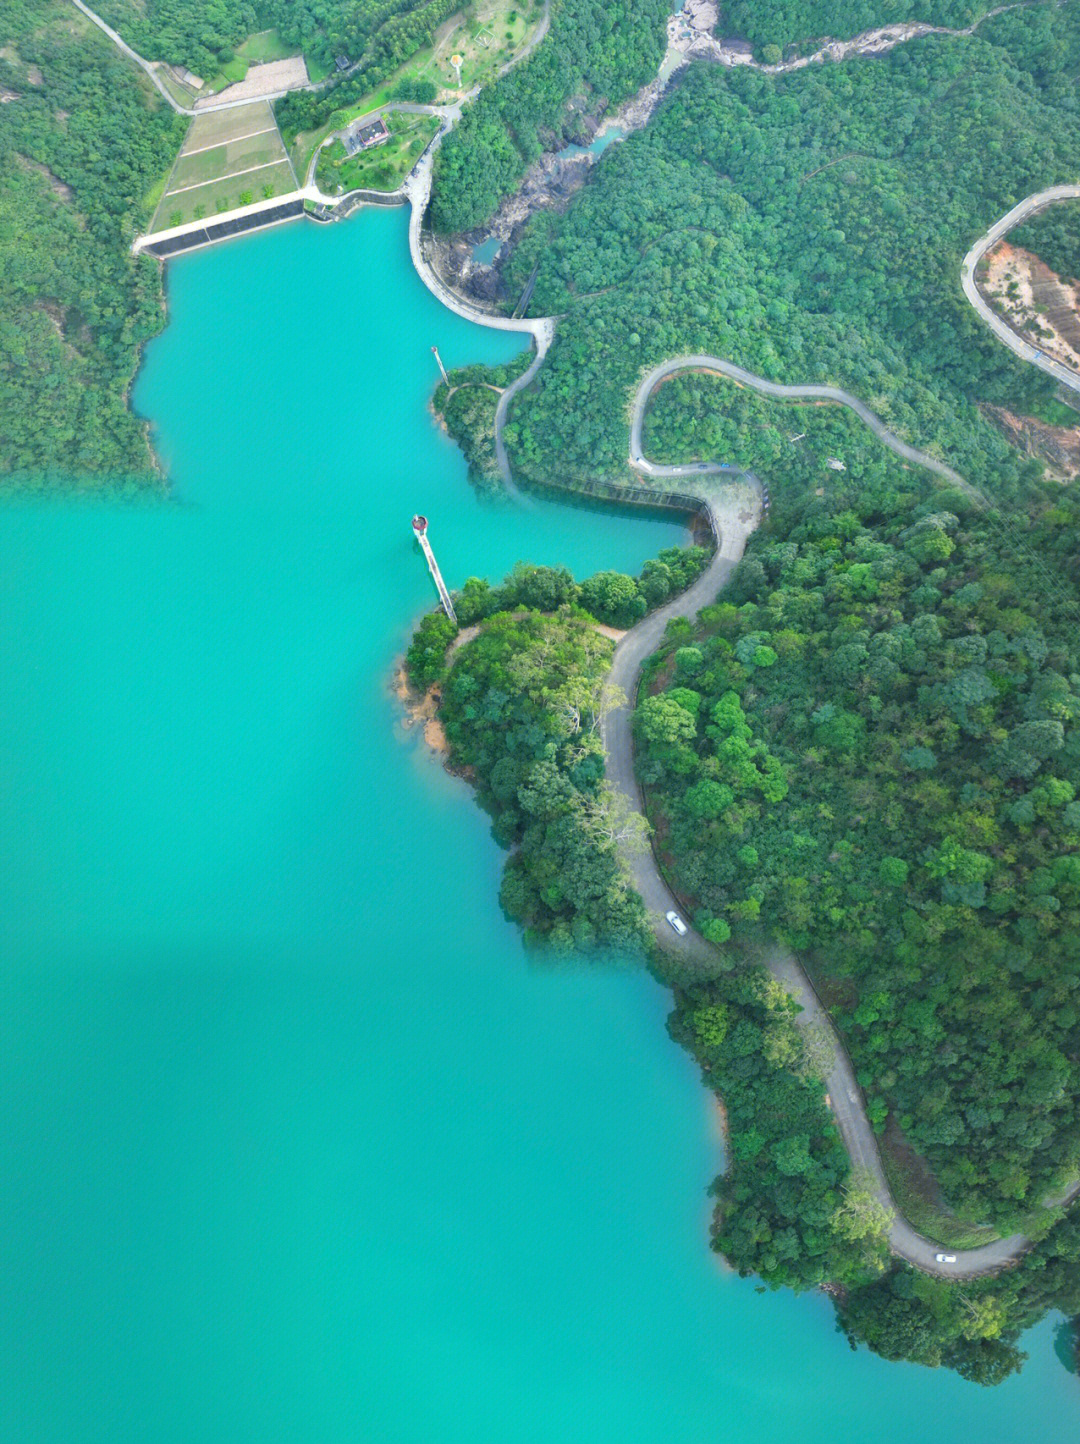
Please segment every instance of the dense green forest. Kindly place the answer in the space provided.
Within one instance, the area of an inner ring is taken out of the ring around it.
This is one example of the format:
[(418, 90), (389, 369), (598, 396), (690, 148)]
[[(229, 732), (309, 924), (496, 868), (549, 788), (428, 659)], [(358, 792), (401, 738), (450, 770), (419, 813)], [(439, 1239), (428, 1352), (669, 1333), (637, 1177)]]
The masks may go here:
[(1080, 201), (1058, 203), (1030, 219), (1009, 235), (1011, 243), (1031, 250), (1062, 278), (1080, 285)]
[[(390, 77), (403, 62), (431, 41), (438, 27), (461, 7), (461, 0), (367, 0), (350, 11), (344, 11), (331, 42), (325, 40), (316, 48), (328, 58), (344, 53), (357, 67), (345, 75), (331, 74), (328, 84), (316, 92), (296, 91), (278, 102), (276, 113), (283, 132), (289, 140), (299, 132), (318, 128), (339, 109), (353, 103)], [(429, 81), (425, 92), (399, 92), (400, 99), (434, 100)]]
[[(754, 537), (732, 585), (699, 620), (673, 628), (666, 651), (652, 661), (638, 718), (639, 764), (668, 870), (700, 929), (725, 947), (725, 970), (713, 984), (685, 984), (672, 1025), (729, 1107), (731, 1167), (719, 1181), (715, 1244), (743, 1271), (800, 1288), (819, 1264), (834, 1283), (842, 1327), (885, 1357), (950, 1367), (978, 1383), (997, 1384), (1023, 1362), (1015, 1340), (1050, 1308), (1080, 1312), (1080, 1217), (1037, 1205), (1080, 1165), (1077, 1059), (1080, 1054), (1080, 749), (1076, 564), (1080, 551), (1080, 502), (1024, 473), (1024, 513), (1004, 519), (900, 463), (840, 408), (780, 407), (710, 376), (689, 375), (657, 392), (645, 433), (652, 455), (676, 461), (721, 447), (768, 478), (774, 503), (768, 527)], [(783, 1111), (802, 1118), (814, 1180), (825, 1136), (794, 1099), (777, 1100), (763, 1042), (733, 1049), (729, 1016), (723, 1047), (704, 1050), (692, 1022), (701, 1005), (729, 1010), (757, 938), (801, 949), (849, 1047), (898, 1193), (918, 1227), (953, 1230), (990, 1220), (1045, 1236), (1015, 1270), (960, 1286), (928, 1278), (893, 1261), (877, 1280), (842, 1274), (852, 1263), (821, 1230), (828, 1198), (802, 1181), (785, 1195), (776, 1189)], [(935, 1172), (933, 1207), (915, 1214), (902, 1170), (921, 1154)], [(745, 1153), (767, 1158), (761, 1175), (746, 1174)], [(672, 703), (686, 713), (683, 726), (670, 724)]]
[(669, 0), (552, 0), (550, 33), (533, 56), (484, 90), (465, 111), (461, 121), (444, 142), (436, 158), (430, 220), (437, 232), (456, 232), (475, 227), (488, 219), (504, 196), (513, 191), (528, 165), (546, 150), (583, 137), (577, 112), (567, 110), (567, 102), (578, 97), (591, 103), (618, 102), (654, 78), (665, 49)]
[(1042, 558), (1055, 544), (1075, 553), (1080, 536), (1077, 501), (1034, 487), (1026, 499), (1035, 519), (1003, 523), (967, 497), (904, 468), (851, 417), (834, 409), (777, 407), (710, 377), (672, 381), (659, 391), (648, 434), (661, 457), (724, 443), (734, 457), (769, 478), (775, 499), (770, 529), (754, 538), (732, 586), (658, 673), (690, 718), (675, 738), (659, 698), (641, 704), (639, 765), (653, 805), (666, 821), (669, 864), (701, 927), (717, 917), (738, 936), (763, 930), (808, 958), (849, 1044), (876, 1124), (929, 1162), (951, 1210), (965, 1223), (1019, 1227), (1030, 1208), (1080, 1168), (1080, 745), (1076, 594)]
[(540, 261), (532, 314), (565, 314), (538, 381), (515, 401), (505, 438), (518, 474), (579, 480), (623, 473), (627, 451), (626, 401), (646, 368), (679, 352), (712, 351), (777, 380), (836, 380), (868, 401), (896, 430), (949, 452), (972, 479), (1005, 494), (1015, 479), (1016, 456), (979, 416), (974, 400), (1002, 401), (1017, 410), (1050, 393), (1051, 384), (997, 343), (966, 302), (957, 281), (961, 258), (973, 239), (1022, 196), (1080, 172), (1080, 6), (1034, 8), (990, 19), (975, 40), (925, 39), (900, 47), (884, 58), (826, 66), (776, 78), (694, 65), (648, 127), (607, 152), (563, 216), (544, 211), (533, 219), (508, 263), (508, 291), (518, 289)]
[(232, 60), (235, 46), (261, 28), (260, 16), (269, 10), (266, 3), (256, 5), (247, 0), (96, 0), (90, 7), (147, 60), (160, 60), (185, 66), (205, 79), (212, 79), (224, 64)]
[(899, 22), (914, 21), (955, 28), (967, 27), (990, 8), (986, 0), (731, 0), (721, 6), (721, 20), (716, 33), (748, 39), (759, 46), (774, 45), (782, 48), (794, 43), (803, 52), (813, 49), (811, 42), (824, 38), (847, 39), (868, 30)]
[[(900, 630), (895, 613), (938, 619), (953, 652), (981, 634), (957, 619), (994, 625), (986, 640), (1003, 710), (1017, 708), (1025, 726), (1055, 688), (1025, 601), (1044, 576), (1038, 566), (1014, 582), (998, 573), (1004, 547), (996, 524), (968, 502), (899, 467), (839, 412), (801, 409), (791, 415), (809, 430), (793, 453), (785, 416), (703, 377), (662, 390), (661, 435), (721, 417), (760, 466), (782, 445), (794, 464), (774, 468), (775, 517), (736, 578), (736, 599), (779, 549), (796, 577), (807, 545), (800, 539), (812, 517), (820, 518), (811, 534), (829, 570), (793, 597), (769, 587), (768, 608), (785, 607), (780, 628), (760, 604), (724, 598), (704, 612), (696, 632), (688, 621), (669, 624), (669, 645), (651, 666), (647, 692), (688, 718), (677, 738), (639, 707), (645, 777), (653, 798), (667, 798), (657, 762), (692, 816), (660, 815), (664, 857), (677, 872), (688, 833), (713, 872), (734, 877), (734, 905), (687, 909), (720, 947), (709, 979), (655, 956), (654, 965), (676, 992), (671, 1035), (698, 1058), (706, 1085), (718, 1092), (727, 1113), (728, 1171), (715, 1184), (713, 1244), (742, 1273), (799, 1290), (827, 1284), (851, 1340), (891, 1358), (947, 1367), (983, 1384), (997, 1384), (1023, 1364), (1017, 1336), (1050, 1308), (1080, 1311), (1080, 1227), (1075, 1216), (1042, 1210), (1036, 1232), (1044, 1236), (1020, 1267), (960, 1285), (929, 1278), (890, 1258), (884, 1244), (889, 1221), (864, 1179), (852, 1172), (827, 1108), (822, 1077), (828, 1071), (831, 1044), (795, 1027), (793, 1004), (753, 961), (753, 934), (774, 925), (769, 908), (821, 906), (830, 962), (837, 939), (853, 964), (848, 978), (819, 976), (822, 984), (860, 981), (858, 962), (871, 976), (873, 1009), (881, 1008), (882, 975), (898, 966), (882, 946), (896, 946), (904, 983), (888, 976), (895, 1005), (887, 1025), (857, 1024), (887, 1050), (903, 1052), (896, 1072), (918, 1076), (921, 1093), (947, 1093), (939, 1121), (957, 1109), (1013, 1175), (1046, 1111), (1065, 1113), (1058, 1088), (1061, 1047), (1075, 1052), (1076, 941), (1043, 924), (1049, 910), (1040, 895), (1037, 924), (1024, 940), (1027, 915), (998, 908), (979, 927), (977, 900), (945, 901), (970, 885), (929, 855), (966, 856), (976, 843), (1010, 872), (987, 874), (989, 910), (1007, 882), (1033, 875), (1057, 845), (1048, 767), (979, 788), (915, 707), (917, 745), (933, 742), (941, 750), (931, 779), (962, 796), (939, 798), (925, 833), (908, 821), (927, 800), (906, 792), (910, 767), (886, 774), (881, 819), (870, 816), (873, 768), (845, 754), (845, 770), (825, 786), (832, 723), (843, 737), (837, 714), (808, 723), (830, 738), (791, 762), (782, 724), (793, 707), (818, 713), (835, 692), (851, 714), (870, 717), (867, 753), (892, 748), (885, 710), (839, 692), (831, 665), (809, 655), (812, 642), (839, 655), (801, 597), (839, 609), (845, 646), (860, 646), (858, 621), (878, 622), (877, 636)], [(504, 845), (516, 848), (503, 879), (502, 904), (532, 937), (564, 948), (644, 941), (638, 903), (627, 889), (612, 844), (635, 830), (603, 785), (597, 726), (611, 649), (578, 606), (615, 575), (592, 578), (578, 589), (565, 571), (519, 566), (499, 589), (472, 578), (456, 597), (463, 624), (481, 623), (447, 668), (444, 651), (457, 630), (440, 612), (424, 619), (408, 655), (413, 682), (440, 686), (452, 765), (466, 772)], [(1075, 551), (1080, 513), (1044, 502), (1029, 540), (1043, 551), (1053, 537)], [(957, 831), (973, 819), (1001, 815), (1010, 846)], [(960, 539), (943, 566), (935, 536), (945, 504), (954, 511), (948, 540)], [(924, 1034), (931, 1022), (964, 1029), (950, 1053)], [(1013, 821), (1016, 801), (1035, 793), (1044, 815), (1029, 824)], [(1050, 633), (1069, 627), (1069, 607), (1042, 597)], [(1016, 729), (990, 728), (990, 745), (1013, 757)], [(787, 710), (761, 681), (788, 672)], [(791, 875), (792, 861), (824, 895), (819, 906)], [(966, 1043), (974, 1016), (990, 1045)], [(868, 813), (854, 829), (841, 820), (856, 805)], [(867, 1050), (873, 1071), (898, 1061)], [(827, 457), (840, 451), (848, 470), (830, 472)], [(981, 1069), (983, 1092), (972, 1098), (968, 1078)], [(763, 740), (752, 727), (763, 717), (773, 732)], [(936, 684), (944, 695), (967, 667)], [(1066, 960), (1048, 982), (1047, 959)], [(1052, 755), (1056, 773), (1072, 739)], [(696, 562), (672, 578), (686, 585)]]
[(825, 1102), (820, 1062), (793, 1021), (797, 1009), (788, 995), (759, 967), (748, 966), (723, 973), (713, 980), (676, 986), (676, 1008), (668, 1024), (672, 1037), (697, 1057), (706, 1085), (717, 1093), (726, 1112), (728, 1169), (712, 1188), (717, 1200), (712, 1243), (741, 1274), (759, 1274), (770, 1286), (802, 1289), (828, 1283), (851, 1287), (874, 1281), (886, 1268), (886, 1230), (891, 1220), (863, 1180), (852, 1176), (848, 1157)]
[(727, 1172), (712, 1185), (717, 1202), (712, 1243), (742, 1274), (758, 1274), (772, 1287), (828, 1287), (852, 1346), (862, 1343), (887, 1358), (952, 1369), (973, 1382), (995, 1386), (1021, 1367), (1026, 1355), (1016, 1346), (1020, 1334), (1054, 1308), (1072, 1316), (1080, 1312), (1080, 1220), (1075, 1211), (1057, 1223), (1016, 1268), (998, 1276), (955, 1282), (929, 1277), (887, 1255), (883, 1236), (890, 1220), (860, 1176), (852, 1173), (825, 1102), (819, 1074), (826, 1065), (827, 1044), (794, 1028), (790, 1001), (761, 969), (743, 962), (709, 982), (675, 983), (675, 1007), (669, 1025), (672, 1036), (697, 1057), (705, 1085), (718, 1093), (727, 1117)]
[(168, 168), (182, 138), (185, 125), (107, 39), (62, 0), (15, 0), (6, 7), (5, 55), (0, 60), (0, 85), (16, 96), (0, 110), (0, 473), (61, 471), (71, 475), (107, 472), (149, 475), (151, 460), (144, 427), (128, 411), (127, 394), (141, 343), (162, 329), (164, 312), (158, 263), (129, 255), (129, 245), (149, 216), (148, 192)]
[(504, 870), (500, 899), (508, 915), (521, 923), (528, 937), (541, 937), (556, 947), (614, 946), (622, 949), (643, 947), (646, 935), (644, 907), (620, 864), (614, 840), (622, 824), (617, 795), (603, 781), (603, 756), (597, 728), (604, 704), (603, 682), (614, 645), (596, 631), (591, 618), (564, 603), (554, 616), (501, 612), (485, 622), (478, 637), (458, 652), (445, 683), (440, 713), (451, 749), (451, 763), (474, 776), (483, 802), (494, 813), (496, 839), (515, 849)]
[(407, 654), (408, 675), (415, 688), (441, 687), (440, 713), (451, 748), (451, 765), (466, 771), (493, 816), (496, 840), (515, 851), (506, 866), (501, 893), (503, 907), (528, 933), (557, 946), (643, 948), (647, 939), (644, 910), (616, 857), (616, 839), (637, 828), (624, 803), (603, 781), (603, 757), (598, 728), (604, 710), (625, 700), (601, 685), (611, 664), (612, 642), (595, 630), (595, 621), (624, 628), (689, 585), (709, 560), (705, 548), (671, 548), (646, 564), (637, 580), (618, 572), (601, 572), (578, 585), (567, 570), (519, 565), (498, 588), (471, 577), (454, 599), (461, 626), (481, 625), (480, 635), (457, 651), (447, 672), (446, 650), (458, 630), (440, 610), (423, 618)]

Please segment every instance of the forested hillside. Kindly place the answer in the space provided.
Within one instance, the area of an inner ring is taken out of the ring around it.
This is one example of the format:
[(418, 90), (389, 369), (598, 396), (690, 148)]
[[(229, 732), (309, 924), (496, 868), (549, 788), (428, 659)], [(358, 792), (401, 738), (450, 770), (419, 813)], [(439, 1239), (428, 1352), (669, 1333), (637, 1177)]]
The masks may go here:
[[(336, 18), (330, 31), (313, 40), (313, 50), (329, 65), (335, 56), (345, 54), (357, 67), (342, 77), (332, 72), (327, 84), (318, 91), (294, 91), (277, 104), (277, 116), (284, 133), (290, 138), (299, 131), (315, 129), (329, 119), (334, 111), (358, 100), (389, 77), (407, 59), (430, 42), (439, 26), (463, 6), (460, 0), (368, 0), (354, 7), (327, 4), (323, 11), (333, 11)], [(291, 38), (298, 33), (296, 16), (283, 21), (283, 33)], [(434, 92), (399, 97), (434, 100)]]
[[(1036, 516), (1004, 525), (966, 496), (900, 466), (855, 420), (834, 412), (772, 406), (709, 377), (662, 387), (650, 431), (659, 455), (678, 451), (663, 438), (679, 434), (694, 453), (722, 438), (736, 459), (758, 468), (778, 495), (769, 530), (754, 537), (733, 584), (706, 617), (706, 631), (675, 651), (666, 696), (642, 703), (639, 730), (640, 773), (669, 829), (665, 843), (675, 878), (707, 930), (713, 917), (738, 934), (763, 930), (810, 959), (848, 1041), (875, 1119), (929, 1162), (952, 1210), (971, 1225), (996, 1220), (1007, 1231), (1080, 1165), (1080, 801), (1080, 700), (1076, 594), (1043, 558), (1049, 536), (1071, 549), (1080, 541), (1076, 500), (1033, 489), (1024, 508)], [(693, 703), (677, 739), (669, 715), (672, 698)]]
[(793, 1027), (790, 1002), (760, 969), (743, 964), (708, 981), (677, 985), (670, 1034), (698, 1058), (704, 1083), (723, 1101), (728, 1124), (727, 1170), (712, 1186), (717, 1202), (712, 1244), (741, 1274), (758, 1274), (772, 1287), (808, 1288), (825, 1283), (836, 1304), (840, 1324), (854, 1345), (864, 1343), (887, 1359), (950, 1368), (972, 1382), (995, 1386), (1021, 1367), (1027, 1356), (1016, 1345), (1020, 1334), (1054, 1308), (1072, 1316), (1080, 1311), (1080, 1220), (1074, 1212), (1056, 1223), (1017, 1267), (998, 1276), (958, 1281), (929, 1277), (888, 1256), (883, 1241), (889, 1218), (868, 1188), (868, 1180), (851, 1170), (826, 1105), (819, 1073), (827, 1066), (828, 1044)]
[(0, 61), (0, 84), (16, 97), (0, 107), (0, 472), (148, 474), (152, 463), (143, 425), (132, 417), (125, 402), (140, 345), (165, 323), (159, 269), (152, 259), (131, 257), (128, 247), (150, 214), (149, 191), (166, 171), (184, 134), (184, 123), (101, 34), (63, 0), (12, 0), (5, 10), (7, 47)]
[(578, 137), (573, 115), (567, 113), (567, 102), (574, 97), (616, 103), (654, 78), (665, 49), (669, 0), (552, 0), (551, 31), (534, 56), (483, 91), (442, 145), (436, 161), (430, 219), (436, 231), (457, 232), (482, 224), (516, 186), (528, 165), (546, 150)]
[[(322, 101), (311, 98), (303, 115), (304, 125), (326, 117), (333, 109), (368, 90), (430, 39), (436, 27), (463, 5), (463, 0), (274, 0), (140, 0), (99, 0), (95, 10), (146, 58), (184, 65), (205, 79), (212, 79), (234, 60), (236, 49), (249, 35), (274, 28), (284, 45), (316, 61), (333, 75), (335, 58), (341, 54), (361, 63), (361, 75), (330, 85)], [(285, 123), (295, 120), (299, 130), (301, 115), (285, 110)]]
[[(652, 662), (637, 722), (639, 767), (670, 875), (698, 926), (727, 950), (733, 979), (746, 945), (796, 948), (814, 973), (855, 1063), (897, 1195), (914, 1225), (956, 1246), (978, 1242), (981, 1223), (1041, 1233), (1057, 1216), (1039, 1206), (1080, 1168), (1080, 802), (1077, 592), (1064, 562), (1080, 553), (1080, 503), (1024, 474), (1021, 511), (1003, 519), (885, 452), (858, 421), (836, 408), (782, 406), (700, 374), (671, 380), (657, 392), (645, 433), (649, 454), (672, 461), (724, 451), (768, 479), (774, 503), (769, 525), (755, 536), (730, 588)], [(1049, 1306), (1080, 1309), (1080, 1227), (1070, 1214), (1014, 1273), (958, 1289), (893, 1265), (881, 1281), (848, 1289), (840, 1310), (846, 1329), (888, 1357), (946, 1364), (981, 1382), (996, 1383), (1021, 1362), (1013, 1340)], [(746, 1145), (733, 1138), (734, 1175), (722, 1181), (718, 1244), (736, 1261), (777, 1281), (769, 1260), (803, 1215), (785, 1223), (739, 1162)], [(676, 1016), (676, 1034), (700, 1055), (685, 1001)], [(730, 1089), (732, 1061), (725, 1051), (718, 1087)]]
[(231, 59), (236, 45), (260, 28), (259, 16), (275, 6), (275, 0), (265, 0), (257, 6), (248, 0), (95, 0), (91, 7), (137, 51), (149, 60), (160, 60), (184, 66), (206, 79), (210, 79)]
[(899, 22), (914, 21), (955, 28), (965, 28), (991, 8), (986, 0), (730, 0), (721, 6), (721, 21), (717, 28), (717, 34), (745, 38), (760, 46), (797, 44), (803, 52), (814, 46), (799, 43), (829, 38), (847, 39), (868, 30)]
[[(727, 1110), (728, 1168), (716, 1182), (713, 1244), (740, 1272), (798, 1290), (829, 1284), (848, 1335), (889, 1358), (952, 1368), (975, 1383), (998, 1384), (1023, 1364), (1018, 1335), (1051, 1308), (1080, 1311), (1080, 1222), (1037, 1202), (1077, 1161), (1075, 1106), (1078, 850), (1073, 684), (1075, 606), (1067, 591), (1052, 596), (1040, 557), (1076, 551), (1080, 512), (1026, 476), (1036, 519), (1025, 536), (896, 461), (840, 411), (771, 406), (710, 378), (691, 377), (662, 388), (648, 436), (656, 451), (697, 453), (721, 432), (743, 460), (770, 472), (775, 514), (725, 595), (700, 621), (669, 623), (669, 644), (650, 666), (639, 716), (639, 749), (661, 851), (698, 925), (719, 949), (711, 977), (661, 954), (654, 965), (676, 991), (671, 1035), (693, 1053)], [(463, 624), (480, 620), (480, 635), (444, 661), (455, 627), (439, 612), (425, 619), (408, 653), (417, 686), (439, 681), (452, 764), (465, 769), (511, 855), (501, 901), (532, 937), (562, 947), (633, 942), (643, 921), (612, 847), (634, 829), (601, 780), (597, 729), (610, 650), (579, 606), (626, 622), (693, 575), (669, 552), (634, 582), (605, 573), (576, 586), (566, 572), (521, 566), (498, 589), (471, 579), (456, 599)], [(921, 1275), (886, 1254), (887, 1215), (843, 1151), (824, 1093), (831, 1041), (794, 1026), (792, 1002), (752, 959), (773, 935), (810, 951), (852, 1048), (875, 1120), (904, 1105), (909, 1139), (943, 1162), (950, 1195), (917, 1224), (979, 1234), (965, 1219), (1017, 1221), (1041, 1240), (1014, 1271), (958, 1284)]]
[(1080, 201), (1059, 203), (1035, 216), (1009, 235), (1010, 243), (1030, 249), (1062, 278), (1080, 286)]
[(996, 343), (962, 296), (958, 283), (960, 260), (973, 239), (1025, 194), (1080, 174), (1080, 6), (1034, 8), (989, 20), (977, 39), (923, 39), (880, 58), (815, 68), (776, 78), (695, 65), (647, 128), (608, 151), (563, 217), (546, 212), (533, 219), (509, 265), (508, 290), (515, 294), (540, 260), (533, 314), (567, 313), (537, 383), (516, 401), (506, 436), (516, 470), (527, 475), (579, 478), (620, 473), (627, 454), (626, 402), (643, 372), (661, 359), (691, 351), (714, 352), (780, 381), (837, 381), (862, 397), (898, 429), (964, 459), (976, 480), (1006, 490), (1015, 456), (977, 415), (973, 400), (1001, 401), (1019, 410), (1050, 384)]

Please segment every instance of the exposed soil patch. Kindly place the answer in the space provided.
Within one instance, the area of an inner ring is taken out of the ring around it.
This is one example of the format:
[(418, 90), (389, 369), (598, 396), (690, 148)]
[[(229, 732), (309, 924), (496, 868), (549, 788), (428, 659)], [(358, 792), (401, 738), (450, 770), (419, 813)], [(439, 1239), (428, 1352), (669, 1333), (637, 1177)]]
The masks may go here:
[(17, 158), (19, 162), (24, 168), (35, 172), (43, 176), (46, 180), (52, 193), (58, 198), (68, 203), (72, 201), (74, 196), (73, 190), (50, 170), (48, 166), (23, 155), (19, 154)]
[(1080, 286), (1065, 282), (1034, 254), (1003, 241), (989, 252), (985, 272), (980, 279), (980, 290), (1006, 322), (1048, 356), (1080, 372)]
[(37, 308), (46, 315), (60, 338), (65, 339), (65, 312), (57, 303), (47, 300), (39, 300), (36, 304)]
[(228, 101), (259, 99), (279, 92), (305, 88), (308, 84), (307, 70), (303, 57), (298, 55), (282, 60), (253, 64), (249, 67), (245, 79), (228, 86), (216, 95), (206, 97), (196, 102), (195, 109), (204, 108), (208, 105)]
[(656, 695), (668, 688), (674, 676), (676, 662), (674, 653), (672, 653), (650, 681), (648, 689), (648, 695)]
[(715, 1093), (710, 1093), (712, 1129), (714, 1138), (722, 1145), (726, 1153), (730, 1153), (730, 1140), (728, 1115), (726, 1107), (720, 1096)]
[(837, 1008), (852, 1008), (858, 1001), (858, 990), (852, 980), (839, 979), (814, 971), (812, 980), (815, 990), (827, 1010), (831, 1012)]
[(418, 724), (422, 726), (424, 741), (431, 750), (444, 757), (448, 756), (449, 748), (443, 727), (437, 715), (442, 693), (436, 685), (432, 687), (420, 696), (410, 687), (403, 660), (394, 673), (393, 684), (394, 694), (401, 703), (407, 715), (402, 724), (403, 729), (411, 729)]
[(1053, 426), (1033, 418), (1013, 413), (1004, 408), (983, 403), (980, 409), (1007, 437), (1024, 454), (1044, 461), (1047, 466), (1047, 474), (1050, 479), (1062, 481), (1074, 481), (1080, 474), (1080, 414), (1074, 427)]

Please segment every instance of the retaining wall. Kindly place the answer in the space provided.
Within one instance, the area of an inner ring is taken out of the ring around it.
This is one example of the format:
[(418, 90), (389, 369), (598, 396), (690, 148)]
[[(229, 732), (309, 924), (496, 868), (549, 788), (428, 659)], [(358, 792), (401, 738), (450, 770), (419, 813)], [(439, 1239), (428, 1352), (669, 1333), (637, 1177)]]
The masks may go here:
[(175, 255), (183, 251), (242, 234), (246, 232), (299, 217), (304, 214), (304, 199), (297, 197), (277, 205), (221, 221), (209, 221), (204, 225), (181, 234), (165, 237), (157, 241), (151, 239), (140, 246), (141, 251), (163, 258)]

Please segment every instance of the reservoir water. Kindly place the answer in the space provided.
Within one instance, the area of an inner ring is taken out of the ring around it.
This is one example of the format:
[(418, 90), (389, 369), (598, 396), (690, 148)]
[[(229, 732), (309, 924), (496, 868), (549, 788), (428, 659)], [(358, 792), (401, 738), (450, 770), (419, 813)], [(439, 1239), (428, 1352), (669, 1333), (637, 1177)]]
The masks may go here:
[(170, 264), (170, 328), (149, 347), (134, 395), (175, 481), (172, 500), (156, 504), (8, 506), (0, 517), (3, 817), (0, 827), (0, 921), (3, 964), (0, 1437), (12, 1444), (556, 1444), (768, 1444), (1061, 1441), (1080, 1430), (1080, 1386), (1054, 1356), (1052, 1320), (1031, 1333), (1026, 1371), (995, 1391), (848, 1350), (824, 1298), (762, 1293), (721, 1270), (706, 1250), (707, 1184), (721, 1162), (705, 1098), (690, 1062), (665, 1038), (665, 996), (642, 975), (531, 961), (495, 901), (502, 858), (464, 784), (447, 776), (402, 721), (387, 681), (413, 621), (434, 599), (408, 520), (423, 509), (450, 585), (472, 572), (498, 577), (517, 559), (632, 568), (683, 534), (675, 523), (542, 504), (526, 511), (480, 504), (427, 410), (436, 342), (447, 365), (509, 357), (521, 342), (459, 322), (426, 294), (408, 263), (404, 212), (370, 211), (330, 229), (297, 224)]

